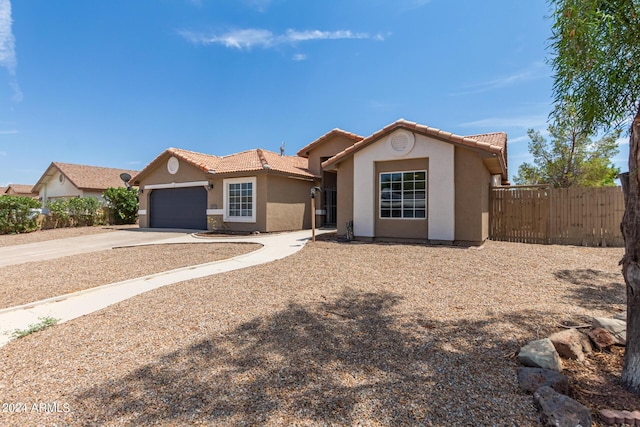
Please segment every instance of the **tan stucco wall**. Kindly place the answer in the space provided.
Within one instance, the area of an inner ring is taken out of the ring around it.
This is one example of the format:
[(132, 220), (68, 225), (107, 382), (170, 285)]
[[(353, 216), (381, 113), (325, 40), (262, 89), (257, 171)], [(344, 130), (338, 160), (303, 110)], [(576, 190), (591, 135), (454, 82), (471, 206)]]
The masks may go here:
[[(427, 203), (426, 215), (426, 219), (402, 219), (396, 218), (392, 219), (380, 218), (379, 211), (379, 174), (383, 172), (394, 172), (424, 170), (428, 173), (429, 169), (429, 159), (425, 158), (376, 162), (375, 173), (375, 236), (384, 238), (386, 237), (414, 239), (428, 239), (428, 227), (429, 207)], [(427, 178), (426, 189), (428, 195), (429, 190), (429, 181)]]
[(455, 186), (456, 190), (455, 199), (455, 240), (461, 242), (481, 243), (489, 237), (489, 192), (491, 176), (479, 155), (474, 151), (456, 147), (455, 154)]
[(322, 170), (321, 165), (321, 159), (324, 157), (333, 157), (333, 156), (349, 147), (355, 143), (353, 140), (341, 135), (336, 135), (331, 138), (326, 140), (316, 147), (309, 151), (308, 155), (309, 165), (309, 170), (316, 175), (320, 175)]
[(337, 165), (337, 235), (346, 235), (346, 222), (352, 220), (353, 220), (353, 205), (354, 183), (354, 178), (353, 174), (354, 168), (353, 157), (349, 157)]
[[(139, 189), (144, 190), (139, 196), (139, 210), (147, 213), (139, 215), (139, 227), (144, 228), (149, 227), (149, 220), (150, 216), (149, 205), (150, 195), (153, 190), (145, 189), (145, 186), (155, 184), (162, 184), (181, 183), (199, 181), (212, 181), (207, 179), (207, 174), (203, 171), (187, 163), (180, 161), (178, 170), (176, 174), (170, 174), (166, 167), (166, 162), (170, 156), (166, 156), (158, 165), (158, 166), (143, 177), (139, 184)], [(222, 192), (222, 185), (220, 181), (220, 186), (215, 186), (213, 190), (208, 192), (208, 197), (207, 206), (211, 205), (213, 198), (213, 194), (218, 191)]]
[(318, 184), (313, 182), (273, 175), (268, 176), (268, 187), (266, 212), (266, 216), (267, 232), (307, 229), (311, 228), (311, 211), (310, 188)]

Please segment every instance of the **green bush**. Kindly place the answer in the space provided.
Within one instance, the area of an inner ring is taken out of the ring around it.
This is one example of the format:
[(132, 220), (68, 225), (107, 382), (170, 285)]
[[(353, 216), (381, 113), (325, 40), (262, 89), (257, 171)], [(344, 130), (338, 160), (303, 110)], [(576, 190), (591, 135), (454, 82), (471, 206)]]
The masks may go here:
[(38, 228), (37, 219), (39, 213), (35, 210), (41, 206), (38, 201), (29, 197), (8, 195), (0, 196), (0, 234), (14, 234), (34, 231)]
[(68, 199), (58, 199), (46, 202), (46, 207), (49, 211), (48, 215), (46, 228), (58, 228), (69, 227), (71, 224), (71, 218), (69, 214), (68, 207)]
[(103, 206), (102, 202), (95, 197), (83, 197), (81, 198), (76, 198), (68, 199), (68, 211), (74, 226), (90, 226), (99, 225), (104, 223), (104, 217), (102, 207)]
[(135, 224), (137, 220), (138, 206), (138, 201), (137, 192), (123, 187), (116, 188), (110, 187), (104, 192), (103, 196), (107, 202), (107, 205), (110, 210), (116, 225)]
[(96, 197), (75, 197), (77, 198), (59, 199), (47, 202), (46, 206), (49, 211), (49, 215), (45, 228), (55, 228), (99, 225), (104, 223), (104, 216), (102, 208), (102, 204)]

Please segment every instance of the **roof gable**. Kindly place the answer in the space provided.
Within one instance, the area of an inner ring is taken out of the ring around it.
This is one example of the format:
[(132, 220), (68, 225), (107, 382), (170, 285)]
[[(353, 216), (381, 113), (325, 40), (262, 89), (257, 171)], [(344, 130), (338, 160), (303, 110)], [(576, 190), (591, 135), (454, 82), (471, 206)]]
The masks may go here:
[(487, 152), (500, 158), (502, 176), (505, 181), (507, 178), (506, 146), (507, 140), (507, 134), (502, 132), (476, 135), (474, 136), (461, 136), (435, 128), (419, 124), (415, 122), (410, 122), (403, 119), (399, 119), (356, 143), (322, 163), (322, 167), (326, 168), (338, 162), (362, 149), (394, 131), (398, 129), (405, 129), (425, 135), (446, 142), (478, 150)]
[(81, 190), (98, 190), (103, 191), (110, 187), (122, 187), (124, 183), (120, 177), (120, 174), (127, 173), (134, 176), (139, 171), (102, 167), (56, 162), (52, 162), (45, 172), (33, 188), (33, 192), (38, 192), (45, 183), (59, 172), (77, 188)]
[(6, 187), (0, 187), (0, 194), (28, 195), (29, 196), (37, 195), (37, 192), (33, 192), (33, 185), (25, 184), (10, 184)]
[(172, 155), (181, 160), (209, 174), (225, 174), (268, 170), (274, 172), (310, 178), (316, 177), (308, 169), (308, 159), (296, 156), (284, 156), (264, 149), (254, 149), (223, 156), (217, 156), (174, 148), (169, 148), (157, 157), (137, 175), (131, 181), (138, 184), (142, 178), (155, 168), (165, 159)]
[(297, 155), (301, 157), (308, 157), (309, 152), (313, 149), (335, 136), (343, 136), (348, 138), (354, 141), (354, 143), (358, 142), (364, 139), (364, 137), (344, 130), (338, 128), (334, 128), (334, 129), (328, 132), (317, 139), (313, 141), (298, 151)]

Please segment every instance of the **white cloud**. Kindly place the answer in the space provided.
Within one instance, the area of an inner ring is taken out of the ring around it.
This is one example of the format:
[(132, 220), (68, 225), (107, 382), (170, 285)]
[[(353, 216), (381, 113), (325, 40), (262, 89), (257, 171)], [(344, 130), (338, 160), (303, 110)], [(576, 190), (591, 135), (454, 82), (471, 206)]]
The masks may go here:
[(9, 84), (14, 92), (13, 99), (18, 102), (22, 100), (23, 96), (16, 79), (16, 75), (17, 61), (15, 51), (15, 38), (12, 32), (12, 28), (11, 5), (10, 0), (0, 0), (0, 66), (8, 70), (10, 80)]
[(451, 96), (456, 96), (483, 93), (494, 90), (517, 85), (529, 81), (550, 76), (550, 71), (544, 62), (534, 62), (527, 68), (518, 71), (510, 75), (499, 77), (495, 79), (466, 86), (460, 92), (452, 93)]
[(543, 115), (529, 115), (531, 116), (507, 117), (495, 117), (469, 122), (463, 123), (459, 126), (466, 127), (489, 128), (519, 128), (530, 129), (528, 128), (538, 129), (547, 127), (547, 116)]
[(291, 58), (295, 61), (300, 62), (298, 61), (303, 61), (307, 59), (307, 55), (305, 54), (296, 54)]
[(19, 131), (15, 129), (12, 129), (8, 130), (0, 130), (0, 135), (7, 135), (18, 134), (19, 132)]
[(14, 75), (16, 70), (17, 62), (15, 52), (15, 39), (12, 30), (11, 5), (10, 0), (0, 0), (0, 65), (7, 69), (10, 74)]
[(269, 48), (283, 44), (291, 44), (315, 40), (361, 39), (371, 39), (381, 41), (385, 39), (385, 35), (380, 34), (372, 35), (365, 33), (359, 33), (348, 30), (327, 31), (315, 30), (298, 31), (290, 29), (283, 34), (277, 35), (268, 30), (262, 29), (254, 29), (250, 28), (246, 29), (235, 30), (220, 34), (209, 34), (197, 33), (190, 31), (180, 31), (179, 34), (187, 40), (195, 44), (209, 45), (214, 44), (219, 44), (229, 48), (248, 49), (255, 47)]

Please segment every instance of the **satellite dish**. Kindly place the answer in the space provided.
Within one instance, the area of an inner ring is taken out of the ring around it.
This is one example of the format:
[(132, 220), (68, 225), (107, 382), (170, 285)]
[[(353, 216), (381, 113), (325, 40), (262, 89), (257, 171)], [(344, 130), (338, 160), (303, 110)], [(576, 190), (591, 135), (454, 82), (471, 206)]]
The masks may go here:
[(127, 173), (122, 173), (119, 175), (122, 181), (126, 184), (132, 179), (131, 175)]

